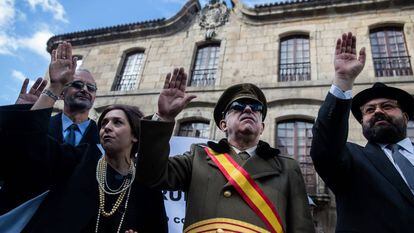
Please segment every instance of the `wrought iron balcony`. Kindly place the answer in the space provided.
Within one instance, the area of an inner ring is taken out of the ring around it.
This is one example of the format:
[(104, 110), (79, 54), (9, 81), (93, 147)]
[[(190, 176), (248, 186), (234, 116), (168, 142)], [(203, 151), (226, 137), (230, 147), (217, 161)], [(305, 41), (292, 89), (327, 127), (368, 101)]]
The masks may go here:
[(137, 76), (136, 74), (131, 74), (133, 75), (117, 75), (116, 77), (116, 81), (112, 89), (114, 91), (126, 91), (133, 90), (136, 88)]
[(215, 82), (215, 80), (217, 69), (197, 69), (199, 70), (195, 70), (192, 72), (192, 76), (190, 81), (189, 86), (213, 86)]
[(310, 74), (310, 62), (305, 62), (303, 63), (292, 63), (280, 64), (279, 71), (279, 76), (278, 81), (282, 82), (293, 81), (300, 81), (309, 80), (311, 79)]
[(413, 75), (410, 59), (410, 56), (400, 56), (398, 57), (389, 57), (377, 58), (373, 58), (374, 67), (375, 71), (375, 76), (377, 77), (381, 77), (400, 76)]

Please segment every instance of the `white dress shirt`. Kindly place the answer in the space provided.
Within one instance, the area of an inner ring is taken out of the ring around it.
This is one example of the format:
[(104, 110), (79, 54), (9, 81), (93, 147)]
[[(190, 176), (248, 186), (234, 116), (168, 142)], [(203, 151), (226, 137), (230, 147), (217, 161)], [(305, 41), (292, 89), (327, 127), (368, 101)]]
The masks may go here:
[[(414, 147), (410, 139), (406, 138), (396, 143), (400, 146), (399, 151), (404, 157), (408, 159), (410, 163), (414, 166)], [(385, 153), (387, 157), (396, 169), (407, 184), (408, 186), (408, 183), (403, 173), (396, 163), (395, 163), (393, 158), (392, 155), (392, 151), (386, 146), (390, 144), (378, 144), (384, 152)], [(412, 188), (411, 190), (414, 195), (414, 191)]]
[(255, 155), (256, 155), (256, 151), (257, 145), (252, 147), (251, 147), (243, 151), (240, 150), (233, 146), (231, 146), (236, 153), (237, 154), (239, 154), (241, 152), (245, 152), (251, 157)]

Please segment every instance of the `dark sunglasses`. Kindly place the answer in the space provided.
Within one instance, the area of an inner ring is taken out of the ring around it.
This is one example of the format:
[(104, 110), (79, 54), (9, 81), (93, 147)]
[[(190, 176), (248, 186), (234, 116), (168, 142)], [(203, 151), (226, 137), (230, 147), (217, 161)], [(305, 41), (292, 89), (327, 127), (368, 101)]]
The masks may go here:
[(235, 101), (228, 107), (228, 110), (233, 110), (241, 112), (248, 106), (249, 106), (252, 111), (255, 112), (262, 112), (263, 110), (263, 106), (262, 104), (257, 102), (253, 103), (243, 103)]
[(88, 91), (93, 93), (97, 91), (97, 89), (96, 85), (88, 83), (85, 83), (81, 81), (75, 81), (71, 82), (65, 85), (68, 87), (72, 87), (80, 90), (83, 90), (86, 84), (86, 86)]

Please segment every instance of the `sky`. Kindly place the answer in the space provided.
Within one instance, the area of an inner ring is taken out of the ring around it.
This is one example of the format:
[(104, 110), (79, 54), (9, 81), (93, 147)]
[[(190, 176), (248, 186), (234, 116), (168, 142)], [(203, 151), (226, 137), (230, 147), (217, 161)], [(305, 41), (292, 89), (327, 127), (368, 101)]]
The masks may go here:
[[(0, 106), (14, 103), (20, 91), (23, 81), (26, 77), (31, 80), (30, 85), (36, 78), (45, 76), (50, 59), (49, 55), (46, 50), (46, 43), (49, 38), (55, 35), (121, 24), (164, 18), (168, 19), (176, 14), (187, 1), (182, 0), (85, 0), (0, 0)], [(244, 4), (251, 6), (262, 3), (276, 2), (279, 0), (241, 0)], [(199, 0), (201, 7), (205, 5), (209, 0)]]

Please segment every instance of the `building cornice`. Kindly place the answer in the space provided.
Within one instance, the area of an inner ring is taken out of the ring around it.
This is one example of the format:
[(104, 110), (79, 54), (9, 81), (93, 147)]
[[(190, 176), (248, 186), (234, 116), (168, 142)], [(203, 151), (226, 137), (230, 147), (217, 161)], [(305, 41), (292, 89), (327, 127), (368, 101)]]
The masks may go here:
[(232, 0), (232, 2), (239, 14), (238, 15), (242, 18), (245, 23), (256, 24), (265, 24), (276, 21), (294, 19), (301, 19), (301, 20), (312, 17), (313, 18), (320, 16), (326, 16), (334, 14), (344, 14), (375, 10), (392, 9), (392, 8), (399, 9), (406, 7), (414, 7), (414, 1), (394, 0), (293, 0), (266, 4), (256, 5), (253, 7), (249, 7), (245, 5), (239, 0)]
[(200, 4), (198, 0), (189, 0), (176, 15), (168, 19), (163, 18), (154, 20), (133, 23), (88, 30), (57, 35), (50, 38), (47, 43), (47, 51), (50, 53), (60, 43), (64, 41), (70, 42), (74, 46), (79, 46), (121, 39), (152, 36), (150, 37), (159, 36), (163, 36), (175, 33), (188, 27), (201, 9)]

